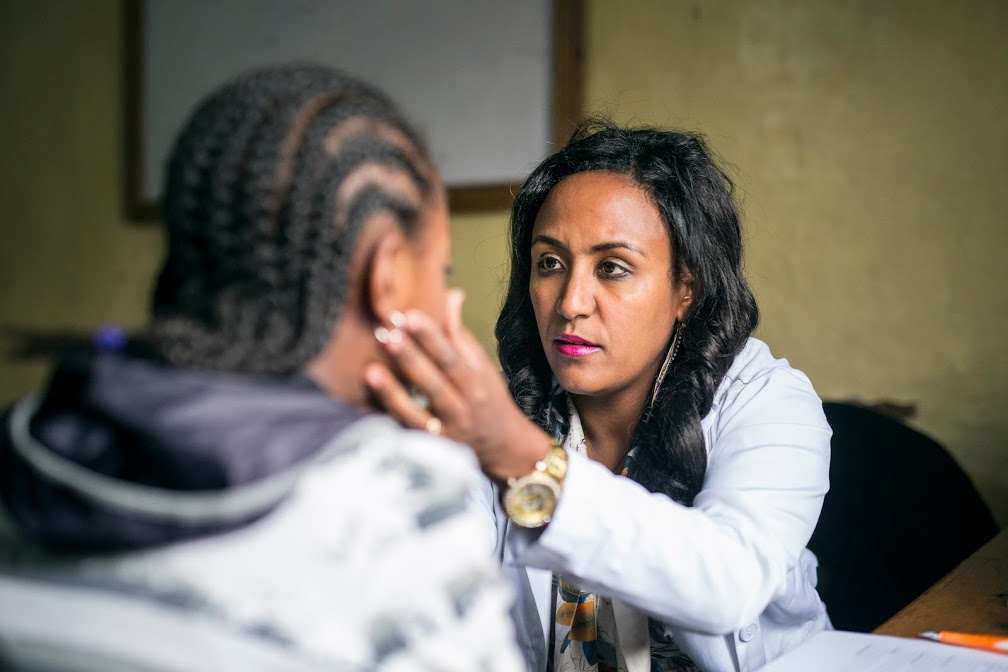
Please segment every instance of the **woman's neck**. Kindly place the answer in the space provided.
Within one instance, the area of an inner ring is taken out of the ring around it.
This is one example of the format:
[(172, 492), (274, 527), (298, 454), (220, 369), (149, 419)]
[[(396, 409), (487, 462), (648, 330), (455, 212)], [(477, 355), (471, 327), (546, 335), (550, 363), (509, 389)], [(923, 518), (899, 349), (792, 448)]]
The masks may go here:
[(646, 399), (630, 398), (626, 395), (618, 399), (583, 396), (573, 396), (573, 400), (579, 416), (587, 444), (588, 456), (614, 471), (619, 467), (631, 446), (632, 439), (640, 420)]

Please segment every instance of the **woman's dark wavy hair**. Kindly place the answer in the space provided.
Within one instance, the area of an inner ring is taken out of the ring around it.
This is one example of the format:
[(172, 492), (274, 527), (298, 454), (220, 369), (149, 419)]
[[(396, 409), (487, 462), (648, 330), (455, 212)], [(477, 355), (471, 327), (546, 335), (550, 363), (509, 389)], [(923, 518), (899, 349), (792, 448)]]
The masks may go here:
[(742, 245), (740, 217), (733, 198), (733, 181), (716, 163), (703, 138), (698, 134), (646, 128), (620, 128), (608, 122), (595, 120), (584, 124), (566, 146), (540, 163), (526, 180), (516, 198), (511, 217), (510, 257), (511, 271), (506, 297), (496, 327), (499, 358), (515, 400), (529, 417), (547, 427), (545, 413), (552, 377), (539, 336), (529, 292), (532, 232), (538, 211), (555, 186), (568, 176), (588, 172), (609, 172), (627, 176), (649, 194), (670, 232), (674, 257), (670, 289), (691, 275), (693, 303), (682, 330), (681, 344), (651, 411), (643, 414), (633, 440), (638, 447), (631, 477), (651, 491), (661, 493), (690, 506), (701, 488), (706, 468), (706, 449), (700, 421), (710, 411), (716, 389), (758, 322), (758, 307), (742, 272)]
[(178, 139), (168, 165), (164, 208), (167, 254), (153, 294), (150, 340), (156, 352), (173, 365), (283, 375), (300, 369), (326, 346), (346, 298), (350, 260), (360, 229), (372, 213), (391, 212), (407, 234), (414, 234), (421, 209), (433, 194), (435, 178), (429, 151), (395, 105), (382, 93), (362, 81), (318, 65), (275, 67), (246, 74), (216, 90), (193, 114)]

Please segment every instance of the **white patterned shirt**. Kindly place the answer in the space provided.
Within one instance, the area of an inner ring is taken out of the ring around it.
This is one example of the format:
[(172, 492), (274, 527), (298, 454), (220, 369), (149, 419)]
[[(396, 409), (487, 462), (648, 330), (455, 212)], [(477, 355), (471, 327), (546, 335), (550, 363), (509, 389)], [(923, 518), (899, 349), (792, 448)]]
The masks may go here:
[(237, 531), (148, 550), (61, 560), (28, 547), (0, 518), (0, 632), (6, 641), (40, 642), (52, 636), (48, 644), (56, 654), (87, 642), (94, 656), (130, 660), (154, 654), (160, 669), (317, 669), (403, 671), (407, 670), (508, 672), (523, 668), (508, 615), (512, 593), (501, 579), (497, 564), (478, 541), (482, 522), (465, 502), (477, 474), (475, 460), (465, 447), (419, 432), (402, 430), (385, 416), (368, 416), (343, 431), (302, 476), (292, 494), (268, 516)]

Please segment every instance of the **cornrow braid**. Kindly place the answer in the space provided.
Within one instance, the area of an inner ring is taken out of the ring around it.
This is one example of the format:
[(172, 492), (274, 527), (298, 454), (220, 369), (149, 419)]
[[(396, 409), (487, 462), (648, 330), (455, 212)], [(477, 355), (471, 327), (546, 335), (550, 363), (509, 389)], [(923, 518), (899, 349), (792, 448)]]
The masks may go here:
[(433, 163), (419, 135), (386, 96), (366, 83), (322, 66), (277, 67), (246, 74), (218, 89), (195, 111), (178, 139), (168, 164), (164, 209), (168, 251), (154, 291), (150, 337), (155, 350), (173, 365), (281, 375), (299, 370), (325, 347), (346, 300), (350, 259), (363, 224), (378, 211), (390, 213), (409, 236), (415, 233), (420, 211), (433, 194)]

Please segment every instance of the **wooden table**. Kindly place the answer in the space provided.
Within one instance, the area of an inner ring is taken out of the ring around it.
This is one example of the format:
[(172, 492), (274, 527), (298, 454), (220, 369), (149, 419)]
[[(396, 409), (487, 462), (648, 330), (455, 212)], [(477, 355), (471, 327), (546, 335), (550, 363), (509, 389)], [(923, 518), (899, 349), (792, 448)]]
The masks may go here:
[(991, 540), (919, 597), (875, 630), (877, 634), (914, 637), (925, 631), (947, 630), (952, 631), (1008, 635), (1008, 528), (1004, 528)]

